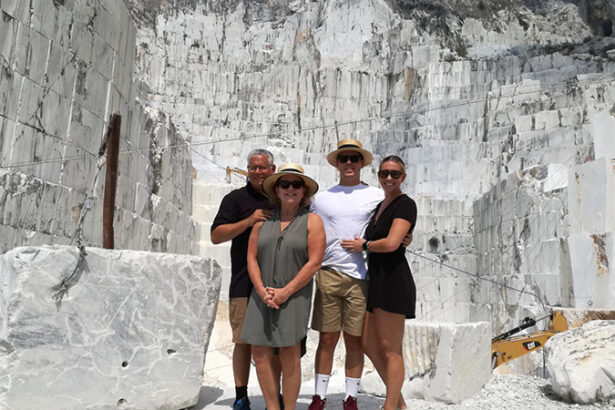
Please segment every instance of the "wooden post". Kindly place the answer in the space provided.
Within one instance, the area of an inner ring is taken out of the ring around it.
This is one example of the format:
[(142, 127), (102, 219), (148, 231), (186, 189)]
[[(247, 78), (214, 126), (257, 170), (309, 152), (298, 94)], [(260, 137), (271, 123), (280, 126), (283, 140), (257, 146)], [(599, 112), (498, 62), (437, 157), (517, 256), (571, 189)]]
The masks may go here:
[(117, 178), (119, 147), (119, 142), (121, 123), (121, 116), (116, 113), (111, 115), (108, 128), (107, 149), (106, 175), (104, 191), (103, 212), (103, 248), (110, 249), (114, 249), (114, 230), (113, 226)]

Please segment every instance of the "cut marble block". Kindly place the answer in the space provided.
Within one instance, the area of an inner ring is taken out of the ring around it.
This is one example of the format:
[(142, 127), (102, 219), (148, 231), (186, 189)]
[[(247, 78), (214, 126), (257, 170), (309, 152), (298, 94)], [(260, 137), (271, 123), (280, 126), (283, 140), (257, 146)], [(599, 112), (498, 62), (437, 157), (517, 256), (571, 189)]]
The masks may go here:
[(185, 408), (197, 402), (202, 380), (205, 355), (216, 313), (220, 283), (219, 265), (209, 259), (183, 255), (87, 248), (87, 256), (81, 259), (77, 247), (52, 246), (15, 248), (0, 257), (0, 278), (3, 288), (0, 300), (0, 408), (25, 409), (91, 409), (109, 408), (170, 409)]
[(583, 232), (598, 233), (611, 232), (615, 231), (615, 165), (612, 159), (600, 157), (594, 161), (573, 167), (569, 173), (569, 189), (568, 196), (570, 229), (571, 233), (579, 233)]
[[(401, 391), (405, 398), (418, 398), (433, 401), (440, 401), (448, 403), (457, 403), (473, 395), (480, 390), (489, 379), (491, 374), (490, 352), (491, 346), (491, 326), (485, 322), (459, 324), (428, 322), (408, 320), (405, 329), (403, 351), (405, 367), (405, 381)], [(361, 390), (366, 393), (385, 396), (385, 386), (375, 370), (364, 375), (361, 382)]]
[(596, 114), (591, 118), (592, 128), (592, 132), (594, 139), (594, 144), (596, 156), (597, 157), (615, 158), (615, 140), (613, 137), (612, 133), (615, 126), (615, 118), (609, 112), (603, 112)]
[(575, 307), (580, 308), (607, 309), (615, 309), (615, 273), (609, 269), (609, 260), (615, 260), (615, 234), (611, 232), (606, 234), (573, 234), (568, 238), (572, 277), (572, 299)]
[[(193, 180), (193, 205), (215, 205), (219, 206), (221, 201), (224, 196), (233, 190), (245, 186), (245, 184), (209, 183)], [(205, 220), (200, 222), (206, 222)]]

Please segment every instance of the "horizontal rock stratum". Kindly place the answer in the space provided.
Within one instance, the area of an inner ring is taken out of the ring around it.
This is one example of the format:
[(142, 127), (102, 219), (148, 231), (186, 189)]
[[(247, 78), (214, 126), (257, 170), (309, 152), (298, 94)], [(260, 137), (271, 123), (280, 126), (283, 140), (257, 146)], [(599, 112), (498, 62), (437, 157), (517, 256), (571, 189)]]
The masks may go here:
[(77, 247), (54, 246), (16, 248), (0, 257), (0, 279), (3, 283), (0, 298), (0, 408), (17, 409), (85, 409), (118, 408), (169, 409), (183, 408), (196, 403), (202, 381), (204, 358), (215, 317), (220, 286), (220, 269), (217, 263), (209, 259), (183, 255), (87, 248), (87, 255), (81, 257)]

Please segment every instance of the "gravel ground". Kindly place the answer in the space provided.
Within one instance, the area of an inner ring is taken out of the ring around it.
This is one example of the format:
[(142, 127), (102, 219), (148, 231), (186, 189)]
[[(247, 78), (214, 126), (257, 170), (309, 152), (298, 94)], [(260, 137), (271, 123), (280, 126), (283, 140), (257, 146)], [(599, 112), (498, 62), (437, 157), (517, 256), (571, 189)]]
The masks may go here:
[[(549, 381), (538, 377), (515, 375), (494, 375), (481, 391), (472, 397), (454, 405), (413, 399), (407, 401), (409, 409), (441, 410), (470, 409), (506, 410), (533, 409), (559, 410), (564, 409), (600, 410), (615, 409), (615, 399), (609, 402), (590, 405), (573, 404), (560, 401), (551, 393)], [(218, 381), (205, 378), (198, 404), (190, 408), (190, 410), (209, 409), (213, 410), (230, 409), (234, 396), (234, 390), (226, 386), (222, 386)], [(327, 410), (342, 409), (343, 387), (338, 381), (330, 386), (327, 401)], [(383, 398), (363, 394), (359, 394), (358, 400), (359, 410), (376, 410), (384, 403)], [(313, 380), (303, 384), (301, 391), (306, 393), (299, 396), (297, 410), (307, 409), (310, 402), (313, 389)], [(250, 394), (253, 410), (259, 410), (264, 409), (264, 403), (257, 384), (250, 384)]]

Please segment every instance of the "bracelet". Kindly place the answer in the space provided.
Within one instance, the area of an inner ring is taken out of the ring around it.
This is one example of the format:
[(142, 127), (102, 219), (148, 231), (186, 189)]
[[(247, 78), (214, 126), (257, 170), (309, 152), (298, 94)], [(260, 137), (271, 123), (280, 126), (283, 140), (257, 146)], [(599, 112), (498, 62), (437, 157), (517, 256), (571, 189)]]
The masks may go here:
[(365, 241), (362, 245), (363, 250), (369, 252), (369, 249), (370, 241)]

